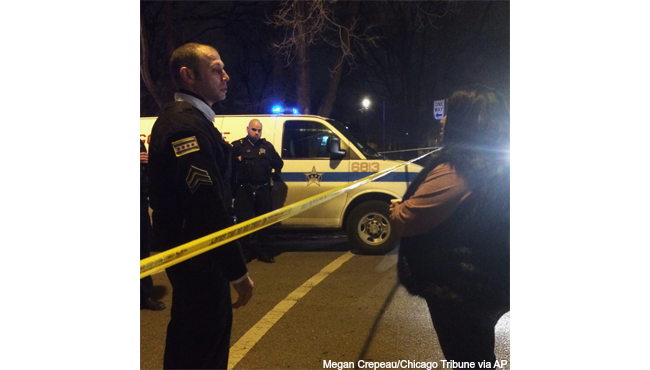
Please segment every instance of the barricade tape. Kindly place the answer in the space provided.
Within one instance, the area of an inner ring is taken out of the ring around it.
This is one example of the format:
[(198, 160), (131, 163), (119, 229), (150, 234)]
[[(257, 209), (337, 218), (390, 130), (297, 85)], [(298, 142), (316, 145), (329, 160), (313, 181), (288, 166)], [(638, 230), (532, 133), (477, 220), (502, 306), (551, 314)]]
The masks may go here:
[(393, 153), (397, 153), (408, 152), (424, 150), (437, 149), (438, 149), (439, 151), (440, 147), (427, 147), (423, 148), (405, 149), (404, 150), (384, 151), (376, 152), (380, 154)]
[(403, 167), (440, 150), (440, 148), (416, 158), (358, 180), (350, 184), (336, 188), (289, 205), (224, 229), (144, 259), (140, 260), (140, 278), (159, 273), (167, 268), (227, 243), (291, 217), (319, 204), (323, 203), (339, 195), (382, 177), (399, 168)]

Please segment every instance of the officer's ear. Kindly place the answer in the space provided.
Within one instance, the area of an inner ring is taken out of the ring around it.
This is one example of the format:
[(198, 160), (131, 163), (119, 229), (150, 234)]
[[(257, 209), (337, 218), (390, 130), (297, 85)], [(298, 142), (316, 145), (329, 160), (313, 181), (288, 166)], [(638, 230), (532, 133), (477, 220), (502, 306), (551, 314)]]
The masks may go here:
[(185, 67), (181, 67), (180, 72), (180, 76), (183, 81), (188, 84), (193, 84), (195, 80), (195, 74), (190, 68), (183, 66)]

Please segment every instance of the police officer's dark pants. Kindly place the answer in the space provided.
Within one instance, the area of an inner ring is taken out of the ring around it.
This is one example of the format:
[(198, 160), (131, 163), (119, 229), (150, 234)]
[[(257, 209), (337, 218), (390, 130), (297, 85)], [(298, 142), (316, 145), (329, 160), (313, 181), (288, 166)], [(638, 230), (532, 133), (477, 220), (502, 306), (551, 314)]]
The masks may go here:
[(475, 367), (478, 368), (478, 363), (484, 361), (490, 362), (493, 366), (496, 359), (494, 352), (495, 338), (494, 328), (500, 317), (506, 310), (491, 309), (471, 306), (467, 304), (455, 303), (433, 297), (427, 297), (426, 301), (429, 308), (434, 328), (437, 334), (439, 342), (446, 360), (463, 361), (470, 361), (475, 363)]
[(192, 268), (188, 260), (166, 270), (173, 289), (171, 316), (167, 331), (163, 369), (227, 369), (232, 320), (231, 296), (229, 282), (222, 274), (198, 271)]
[[(235, 200), (235, 212), (237, 219), (237, 224), (251, 219), (255, 217), (272, 211), (271, 194), (271, 186), (267, 184), (256, 189), (250, 185), (242, 185), (238, 187)], [(243, 247), (249, 252), (256, 252), (259, 257), (259, 253), (268, 253), (264, 245), (267, 234), (266, 228), (239, 239)], [(258, 243), (252, 243), (255, 238), (262, 242)], [(254, 248), (257, 250), (250, 250)]]
[[(150, 247), (152, 239), (152, 233), (150, 220), (148, 210), (148, 201), (146, 197), (141, 197), (141, 201), (140, 220), (141, 224), (140, 233), (140, 260), (150, 256)], [(153, 288), (153, 281), (150, 275), (140, 280), (140, 306), (142, 309), (146, 301), (151, 295)]]

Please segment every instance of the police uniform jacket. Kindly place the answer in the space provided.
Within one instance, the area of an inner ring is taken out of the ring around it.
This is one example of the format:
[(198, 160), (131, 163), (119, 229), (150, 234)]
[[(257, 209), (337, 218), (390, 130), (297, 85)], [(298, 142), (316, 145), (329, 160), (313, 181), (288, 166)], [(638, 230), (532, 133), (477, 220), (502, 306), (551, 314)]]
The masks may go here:
[(278, 174), (282, 168), (284, 163), (271, 143), (261, 137), (257, 142), (253, 143), (246, 137), (236, 141), (232, 144), (233, 148), (233, 161), (236, 165), (236, 183), (241, 184), (249, 183), (257, 185), (268, 183), (272, 175), (272, 168)]
[[(149, 151), (149, 192), (154, 232), (154, 242), (160, 250), (166, 250), (234, 225), (225, 205), (230, 203), (231, 147), (223, 139), (221, 134), (199, 109), (184, 101), (177, 101), (166, 106), (163, 113), (157, 120), (152, 129)], [(196, 269), (213, 271), (217, 269), (223, 272), (228, 280), (233, 281), (245, 275), (247, 271), (239, 243), (234, 241), (188, 260)]]

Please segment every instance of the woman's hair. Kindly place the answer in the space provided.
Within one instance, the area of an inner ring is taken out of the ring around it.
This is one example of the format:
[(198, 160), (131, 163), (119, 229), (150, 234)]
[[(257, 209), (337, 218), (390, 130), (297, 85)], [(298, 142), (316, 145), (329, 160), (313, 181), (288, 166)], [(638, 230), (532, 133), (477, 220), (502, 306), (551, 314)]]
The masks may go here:
[(505, 99), (494, 90), (486, 87), (477, 86), (460, 89), (453, 93), (448, 101), (448, 107), (443, 139), (443, 146), (457, 147), (472, 151), (482, 152), (486, 154), (509, 151), (509, 111)]
[(448, 107), (443, 139), (443, 150), (440, 154), (440, 160), (450, 163), (465, 179), (469, 188), (475, 191), (480, 189), (489, 190), (493, 188), (495, 184), (509, 181), (509, 112), (506, 101), (495, 90), (480, 86), (474, 86), (460, 89), (453, 93), (448, 101)]

